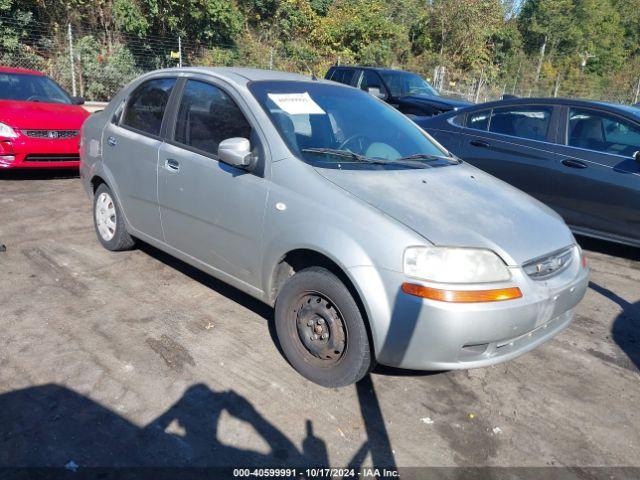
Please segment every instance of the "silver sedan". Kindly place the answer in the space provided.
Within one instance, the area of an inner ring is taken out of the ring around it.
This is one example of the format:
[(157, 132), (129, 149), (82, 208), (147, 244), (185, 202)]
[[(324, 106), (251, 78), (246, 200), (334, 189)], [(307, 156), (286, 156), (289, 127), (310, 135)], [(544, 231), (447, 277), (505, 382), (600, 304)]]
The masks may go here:
[(541, 344), (570, 324), (575, 307), (585, 294), (589, 270), (571, 232), (557, 214), (522, 192), (457, 159), (406, 117), (369, 94), (350, 87), (286, 73), (236, 68), (188, 68), (157, 71), (140, 77), (118, 93), (103, 111), (92, 115), (81, 130), (81, 177), (93, 201), (97, 238), (109, 251), (133, 248), (136, 240), (145, 241), (275, 307), (277, 337), (290, 364), (308, 379), (326, 386), (339, 386), (358, 381), (377, 363), (412, 369), (456, 369), (480, 367), (511, 359)]

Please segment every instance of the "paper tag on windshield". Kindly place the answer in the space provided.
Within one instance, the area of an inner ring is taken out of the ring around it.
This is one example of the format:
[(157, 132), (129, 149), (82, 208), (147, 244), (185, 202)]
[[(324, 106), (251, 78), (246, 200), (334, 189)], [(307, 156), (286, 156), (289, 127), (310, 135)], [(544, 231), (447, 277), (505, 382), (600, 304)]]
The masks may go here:
[(276, 105), (289, 115), (304, 114), (325, 114), (321, 107), (309, 96), (308, 92), (303, 93), (277, 94), (268, 93), (268, 96)]

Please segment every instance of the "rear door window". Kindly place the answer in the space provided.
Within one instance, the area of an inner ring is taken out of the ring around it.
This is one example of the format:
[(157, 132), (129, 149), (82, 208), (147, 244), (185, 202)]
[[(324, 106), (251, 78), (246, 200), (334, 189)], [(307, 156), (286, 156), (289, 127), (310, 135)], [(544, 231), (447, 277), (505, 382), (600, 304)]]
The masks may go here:
[(251, 127), (242, 112), (233, 100), (221, 89), (211, 84), (193, 80), (188, 80), (184, 89), (178, 113), (175, 130), (174, 140), (182, 144), (217, 157), (218, 144), (226, 139), (236, 137), (251, 139)]
[(176, 81), (176, 78), (162, 78), (147, 81), (134, 90), (127, 101), (123, 116), (120, 124), (141, 132), (156, 136), (160, 135), (163, 118), (170, 95)]
[(569, 114), (568, 137), (568, 145), (606, 153), (631, 157), (635, 152), (640, 150), (640, 126), (616, 116), (592, 110), (571, 108)]
[(497, 108), (493, 110), (489, 130), (492, 132), (522, 138), (539, 141), (546, 141), (552, 114), (552, 107), (537, 106), (533, 107), (519, 106), (513, 107)]

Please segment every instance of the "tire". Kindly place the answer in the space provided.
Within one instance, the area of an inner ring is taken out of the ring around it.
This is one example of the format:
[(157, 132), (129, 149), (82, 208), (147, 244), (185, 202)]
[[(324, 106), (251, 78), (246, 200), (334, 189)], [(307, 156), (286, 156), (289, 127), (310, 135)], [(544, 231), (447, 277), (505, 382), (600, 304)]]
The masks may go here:
[(277, 336), (285, 356), (294, 369), (311, 381), (326, 387), (339, 387), (349, 385), (363, 378), (370, 370), (373, 364), (367, 332), (362, 315), (355, 300), (347, 288), (334, 274), (323, 268), (311, 267), (294, 274), (285, 284), (277, 296), (275, 307), (275, 320)]
[(99, 241), (107, 250), (114, 251), (121, 251), (131, 249), (135, 244), (134, 240), (129, 234), (126, 229), (121, 209), (116, 200), (114, 195), (106, 184), (101, 184), (97, 189), (94, 196), (93, 209), (93, 215), (95, 231)]

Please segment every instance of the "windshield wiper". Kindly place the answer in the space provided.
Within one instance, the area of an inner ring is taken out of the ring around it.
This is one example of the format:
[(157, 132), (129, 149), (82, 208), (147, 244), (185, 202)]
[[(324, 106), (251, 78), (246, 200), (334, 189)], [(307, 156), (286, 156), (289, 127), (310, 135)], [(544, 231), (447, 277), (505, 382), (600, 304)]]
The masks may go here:
[(448, 156), (431, 154), (417, 153), (419, 154), (408, 155), (410, 156), (401, 157), (394, 161), (420, 160), (435, 161), (441, 160), (458, 164), (462, 161), (452, 156)]
[(327, 148), (307, 148), (300, 151), (304, 152), (324, 154), (328, 154), (350, 158), (356, 161), (383, 165), (400, 165), (415, 168), (428, 168), (427, 164), (417, 161), (412, 161), (412, 158), (403, 158), (395, 160), (389, 160), (373, 157), (369, 157), (346, 150)]
[(303, 152), (308, 153), (329, 154), (337, 156), (347, 157), (357, 161), (362, 161), (366, 162), (375, 159), (369, 159), (369, 158), (351, 151), (331, 148), (323, 148), (307, 148), (300, 150)]

